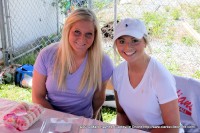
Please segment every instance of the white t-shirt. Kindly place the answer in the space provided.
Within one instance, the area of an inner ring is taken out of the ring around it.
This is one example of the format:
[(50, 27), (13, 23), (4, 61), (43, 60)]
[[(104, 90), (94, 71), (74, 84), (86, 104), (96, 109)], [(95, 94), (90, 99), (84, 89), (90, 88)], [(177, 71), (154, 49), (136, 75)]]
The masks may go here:
[(125, 112), (127, 116), (131, 122), (132, 125), (142, 126), (152, 126), (161, 125), (164, 123), (162, 119), (161, 112), (159, 104), (163, 104), (171, 101), (178, 98), (176, 91), (176, 84), (174, 78), (167, 69), (163, 68), (165, 67), (155, 59), (152, 56), (142, 79), (138, 85), (134, 90), (132, 86), (131, 86), (128, 75), (128, 66), (126, 61), (122, 63), (114, 70), (112, 80), (114, 87), (114, 88), (117, 92), (119, 101), (119, 103)]

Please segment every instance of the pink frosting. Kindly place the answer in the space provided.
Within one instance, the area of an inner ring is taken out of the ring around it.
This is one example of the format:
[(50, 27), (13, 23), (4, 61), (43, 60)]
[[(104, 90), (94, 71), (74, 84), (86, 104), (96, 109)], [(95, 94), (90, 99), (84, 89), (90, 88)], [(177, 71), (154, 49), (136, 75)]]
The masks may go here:
[(32, 105), (29, 107), (30, 106), (26, 103), (20, 103), (19, 105), (15, 107), (12, 111), (9, 112), (11, 113), (6, 114), (3, 118), (5, 125), (10, 126), (12, 126), (19, 130), (24, 131), (22, 130), (26, 130), (31, 126), (38, 120), (41, 115), (42, 111), (42, 107), (38, 105)]

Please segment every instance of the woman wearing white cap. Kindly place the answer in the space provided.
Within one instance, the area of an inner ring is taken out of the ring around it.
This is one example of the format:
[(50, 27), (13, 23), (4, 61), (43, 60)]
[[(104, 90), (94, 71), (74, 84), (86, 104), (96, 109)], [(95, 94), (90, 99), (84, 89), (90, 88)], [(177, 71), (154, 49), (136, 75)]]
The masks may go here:
[[(178, 132), (178, 129), (174, 126), (179, 126), (180, 122), (179, 110), (178, 105), (178, 97), (176, 91), (175, 81), (173, 77), (167, 69), (160, 63), (154, 58), (148, 55), (145, 51), (145, 49), (148, 44), (147, 33), (146, 28), (143, 22), (137, 19), (127, 18), (118, 23), (114, 31), (114, 47), (118, 52), (121, 57), (126, 60), (114, 69), (112, 80), (115, 91), (115, 95), (117, 108), (117, 125), (131, 125), (135, 128), (147, 128), (143, 130), (148, 130), (149, 127), (152, 132), (160, 132), (167, 131)], [(165, 126), (165, 130), (164, 128), (155, 129), (159, 126)], [(170, 126), (172, 128), (166, 128)]]

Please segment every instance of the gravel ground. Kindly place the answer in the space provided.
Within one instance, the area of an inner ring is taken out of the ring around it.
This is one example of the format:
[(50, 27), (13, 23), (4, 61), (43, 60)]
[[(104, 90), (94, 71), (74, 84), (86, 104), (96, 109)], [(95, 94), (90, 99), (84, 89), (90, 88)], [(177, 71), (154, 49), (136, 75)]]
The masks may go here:
[[(199, 45), (187, 46), (183, 44), (174, 44), (170, 46), (168, 46), (164, 44), (161, 42), (151, 42), (152, 51), (152, 56), (156, 57), (156, 58), (166, 66), (172, 65), (176, 65), (177, 70), (176, 71), (172, 71), (172, 73), (179, 75), (188, 77), (192, 77), (195, 72), (200, 71), (200, 52)], [(159, 52), (153, 52), (155, 51), (161, 51)], [(168, 64), (170, 65), (167, 65)]]
[[(161, 39), (151, 41), (150, 43), (152, 50), (152, 55), (162, 63), (173, 74), (188, 77), (193, 77), (196, 72), (200, 72), (200, 42), (198, 43), (192, 44), (192, 46), (189, 46), (181, 43), (181, 37), (186, 36), (184, 35), (189, 35), (188, 31), (183, 27), (182, 23), (187, 19), (188, 23), (189, 25), (189, 23), (188, 19), (183, 16), (184, 18), (177, 20), (176, 21), (173, 25), (170, 30), (169, 35), (174, 37), (175, 40), (171, 40), (172, 43), (170, 45), (166, 43), (167, 38), (164, 36), (161, 37)], [(166, 0), (158, 1), (140, 0), (136, 0), (129, 3), (123, 2), (121, 2), (125, 4), (121, 4), (117, 5), (117, 11), (119, 18), (117, 19), (121, 19), (125, 17), (132, 17), (141, 18), (143, 13), (147, 11), (153, 12), (157, 12), (161, 11), (162, 12), (166, 4), (167, 5), (171, 7), (180, 7), (181, 4), (198, 5), (200, 4), (200, 0)], [(102, 23), (109, 22), (113, 21), (113, 8), (112, 6), (98, 12), (98, 16), (102, 22)], [(109, 54), (112, 59), (115, 60), (114, 54), (112, 46), (113, 42), (109, 39), (105, 40), (104, 41), (104, 47), (105, 51)], [(168, 21), (171, 21), (170, 17)], [(131, 0), (127, 0), (127, 2), (128, 2)], [(166, 30), (168, 29), (164, 29), (162, 30)], [(109, 11), (109, 16), (108, 14)]]

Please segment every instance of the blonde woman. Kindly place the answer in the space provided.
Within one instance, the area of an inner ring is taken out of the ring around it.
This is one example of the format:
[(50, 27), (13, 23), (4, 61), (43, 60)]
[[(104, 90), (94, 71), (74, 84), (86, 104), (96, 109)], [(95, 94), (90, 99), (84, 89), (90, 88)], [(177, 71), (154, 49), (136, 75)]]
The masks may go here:
[(61, 41), (57, 43), (48, 46), (41, 50), (34, 65), (33, 79), (32, 94), (32, 101), (50, 109), (54, 109), (60, 111), (72, 114), (89, 118), (96, 118), (97, 114), (105, 99), (105, 89), (107, 82), (112, 74), (113, 68), (112, 62), (108, 56), (102, 53), (101, 42), (101, 35), (99, 26), (95, 14), (91, 10), (87, 9), (77, 9), (67, 18), (63, 28)]
[[(178, 97), (176, 91), (176, 86), (175, 81), (173, 77), (167, 69), (160, 63), (154, 58), (149, 55), (145, 52), (145, 48), (147, 47), (148, 43), (146, 27), (142, 21), (137, 19), (127, 18), (118, 23), (114, 31), (114, 44), (120, 56), (125, 59), (113, 72), (112, 82), (115, 90), (115, 94), (117, 110), (117, 125), (131, 125), (135, 128), (139, 128), (145, 130), (149, 130), (149, 128), (151, 132), (156, 132), (161, 133), (168, 132), (172, 133), (178, 132), (178, 128), (180, 123), (180, 120), (178, 104)], [(163, 126), (168, 126), (172, 128), (152, 128), (155, 127), (160, 127)]]

